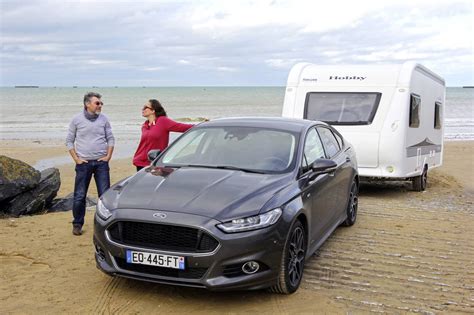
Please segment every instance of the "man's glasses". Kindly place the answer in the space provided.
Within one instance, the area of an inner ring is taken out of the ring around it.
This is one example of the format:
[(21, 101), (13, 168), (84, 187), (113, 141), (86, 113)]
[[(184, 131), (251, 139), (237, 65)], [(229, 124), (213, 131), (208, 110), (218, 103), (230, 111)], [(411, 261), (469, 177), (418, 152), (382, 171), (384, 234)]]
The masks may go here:
[(152, 110), (152, 108), (147, 106), (145, 106), (141, 109), (144, 110), (148, 109)]
[(96, 106), (103, 105), (103, 102), (99, 101), (97, 101), (94, 103)]

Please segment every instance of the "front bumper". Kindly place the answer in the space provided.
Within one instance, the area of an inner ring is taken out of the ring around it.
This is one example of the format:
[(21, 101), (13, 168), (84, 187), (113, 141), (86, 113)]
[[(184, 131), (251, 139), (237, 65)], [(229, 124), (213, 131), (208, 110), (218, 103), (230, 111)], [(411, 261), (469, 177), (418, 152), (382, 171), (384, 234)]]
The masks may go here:
[[(94, 244), (96, 248), (95, 256), (98, 268), (107, 274), (147, 281), (177, 285), (206, 288), (212, 290), (259, 289), (271, 286), (277, 282), (283, 248), (289, 226), (282, 216), (277, 223), (270, 227), (253, 231), (229, 234), (224, 233), (215, 226), (221, 222), (209, 218), (196, 215), (162, 211), (166, 216), (166, 220), (156, 219), (151, 215), (156, 211), (140, 210), (138, 217), (136, 210), (119, 209), (115, 211), (110, 220), (104, 221), (96, 215), (94, 222)], [(107, 229), (117, 221), (131, 221), (191, 227), (202, 230), (213, 236), (220, 243), (214, 251), (205, 253), (167, 251), (159, 250), (148, 247), (138, 247), (113, 241)], [(172, 270), (169, 268), (131, 264), (126, 263), (126, 250), (134, 250), (168, 255), (185, 256), (185, 271)], [(254, 274), (246, 274), (241, 271), (241, 266), (247, 261), (257, 261), (260, 265), (260, 269)]]

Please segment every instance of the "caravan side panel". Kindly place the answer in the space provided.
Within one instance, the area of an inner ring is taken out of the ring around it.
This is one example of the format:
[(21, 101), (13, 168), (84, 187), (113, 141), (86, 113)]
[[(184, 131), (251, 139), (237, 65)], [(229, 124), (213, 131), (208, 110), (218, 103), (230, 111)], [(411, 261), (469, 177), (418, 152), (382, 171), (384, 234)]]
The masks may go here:
[[(407, 103), (406, 116), (404, 123), (406, 130), (405, 143), (404, 150), (406, 163), (403, 164), (404, 172), (409, 176), (415, 176), (421, 174), (425, 166), (431, 169), (442, 165), (443, 143), (444, 123), (443, 118), (445, 102), (445, 88), (444, 81), (440, 78), (436, 76), (423, 67), (417, 66), (413, 72), (411, 78)], [(413, 111), (413, 105), (419, 102), (418, 109)], [(418, 114), (418, 122), (414, 117)]]

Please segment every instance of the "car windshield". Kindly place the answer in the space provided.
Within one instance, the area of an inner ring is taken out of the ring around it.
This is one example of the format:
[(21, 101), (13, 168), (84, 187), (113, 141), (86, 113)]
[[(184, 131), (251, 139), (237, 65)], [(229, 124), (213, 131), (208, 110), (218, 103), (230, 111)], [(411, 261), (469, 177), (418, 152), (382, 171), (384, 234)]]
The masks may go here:
[(236, 169), (249, 172), (264, 173), (280, 173), (288, 171), (294, 164), (296, 145), (296, 134), (284, 131), (251, 127), (231, 127), (195, 127), (176, 141), (157, 162), (167, 166), (186, 166), (231, 169)]
[(366, 125), (371, 123), (375, 115), (380, 99), (381, 93), (321, 93), (309, 93), (307, 98), (305, 116), (306, 119), (323, 121), (335, 125)]

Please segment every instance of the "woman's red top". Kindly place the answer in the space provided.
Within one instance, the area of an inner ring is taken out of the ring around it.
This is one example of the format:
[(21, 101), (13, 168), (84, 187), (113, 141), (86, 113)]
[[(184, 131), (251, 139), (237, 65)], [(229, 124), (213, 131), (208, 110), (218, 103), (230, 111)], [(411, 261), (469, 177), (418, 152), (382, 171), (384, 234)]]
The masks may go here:
[(142, 132), (140, 142), (133, 158), (133, 164), (136, 166), (140, 166), (144, 167), (150, 164), (147, 157), (147, 153), (151, 150), (156, 149), (163, 151), (169, 144), (169, 132), (184, 132), (194, 126), (193, 124), (186, 124), (177, 122), (165, 116), (160, 116), (156, 118), (154, 125), (150, 125), (147, 119), (142, 126)]

